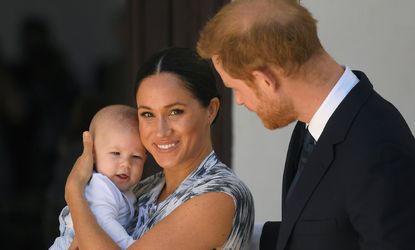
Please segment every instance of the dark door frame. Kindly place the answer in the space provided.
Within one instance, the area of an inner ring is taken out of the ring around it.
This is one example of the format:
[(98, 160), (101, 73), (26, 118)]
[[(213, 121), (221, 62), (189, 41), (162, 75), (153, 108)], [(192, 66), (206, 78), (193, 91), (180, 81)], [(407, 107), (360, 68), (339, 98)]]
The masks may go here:
[[(214, 13), (229, 0), (128, 0), (127, 7), (129, 16), (131, 33), (130, 42), (131, 55), (130, 83), (134, 79), (136, 71), (141, 63), (152, 54), (163, 48), (172, 46), (187, 47), (194, 48), (201, 28)], [(231, 166), (232, 150), (232, 95), (230, 90), (223, 87), (221, 79), (217, 75), (217, 83), (221, 93), (221, 108), (219, 116), (212, 129), (213, 146), (220, 159), (229, 166)], [(149, 159), (144, 175), (148, 176), (153, 173), (160, 170), (157, 166), (153, 159)]]

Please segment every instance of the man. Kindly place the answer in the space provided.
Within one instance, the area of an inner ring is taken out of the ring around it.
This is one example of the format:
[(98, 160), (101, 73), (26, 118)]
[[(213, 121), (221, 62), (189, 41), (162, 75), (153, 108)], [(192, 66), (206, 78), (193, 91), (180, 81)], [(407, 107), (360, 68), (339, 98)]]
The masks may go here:
[(283, 0), (237, 0), (225, 6), (210, 20), (202, 31), (197, 46), (199, 54), (204, 58), (211, 59), (226, 86), (233, 89), (236, 102), (256, 113), (267, 129), (276, 129), (298, 121), (291, 138), (284, 171), (282, 202), (282, 224), (265, 224), (261, 238), (261, 249), (297, 250), (413, 249), (415, 242), (415, 139), (400, 113), (377, 93), (363, 72), (354, 71), (337, 63), (322, 47), (317, 34), (316, 21), (308, 11), (295, 1)]

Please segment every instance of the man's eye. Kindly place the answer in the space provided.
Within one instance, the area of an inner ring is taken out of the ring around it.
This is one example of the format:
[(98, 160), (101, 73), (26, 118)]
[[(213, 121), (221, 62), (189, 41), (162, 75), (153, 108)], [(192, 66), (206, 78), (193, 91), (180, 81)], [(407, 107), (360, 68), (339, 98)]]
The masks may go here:
[(113, 151), (115, 152), (109, 152), (113, 155), (120, 155), (120, 152), (119, 152)]
[(180, 109), (173, 109), (170, 113), (170, 115), (174, 115), (173, 116), (182, 114), (184, 111)]

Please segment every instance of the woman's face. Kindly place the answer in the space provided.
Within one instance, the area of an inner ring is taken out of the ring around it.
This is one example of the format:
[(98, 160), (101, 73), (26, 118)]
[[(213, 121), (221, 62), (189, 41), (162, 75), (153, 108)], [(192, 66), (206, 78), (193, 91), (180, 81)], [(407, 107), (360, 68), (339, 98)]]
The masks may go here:
[(138, 111), (140, 136), (144, 145), (153, 156), (159, 165), (165, 169), (184, 168), (193, 169), (203, 160), (212, 149), (210, 135), (210, 125), (216, 115), (219, 106), (219, 102), (216, 98), (211, 103), (209, 107), (204, 108), (185, 86), (182, 80), (175, 75), (170, 73), (161, 73), (161, 74), (149, 76), (142, 81), (136, 95)]

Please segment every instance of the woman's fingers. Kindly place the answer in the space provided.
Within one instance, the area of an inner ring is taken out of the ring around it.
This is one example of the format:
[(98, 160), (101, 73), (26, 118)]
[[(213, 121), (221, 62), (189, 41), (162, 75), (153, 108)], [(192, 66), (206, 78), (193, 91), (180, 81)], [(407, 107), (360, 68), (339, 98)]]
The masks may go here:
[(85, 131), (84, 133), (83, 131), (83, 152), (76, 162), (72, 170), (73, 174), (81, 181), (81, 183), (86, 185), (92, 173), (93, 165), (93, 145), (91, 136), (89, 132)]
[(81, 156), (84, 160), (85, 161), (92, 166), (93, 164), (93, 145), (91, 136), (89, 132), (88, 131), (84, 131), (83, 134), (83, 152)]
[(78, 246), (77, 239), (76, 235), (75, 235), (73, 240), (71, 244), (68, 249), (69, 250), (75, 250), (79, 249)]
[(93, 164), (93, 147), (92, 138), (89, 132), (85, 131), (83, 134), (83, 143), (84, 147), (83, 152), (78, 158), (75, 163), (67, 179), (65, 197), (70, 193), (70, 190), (82, 189), (83, 190), (90, 178), (92, 174)]

